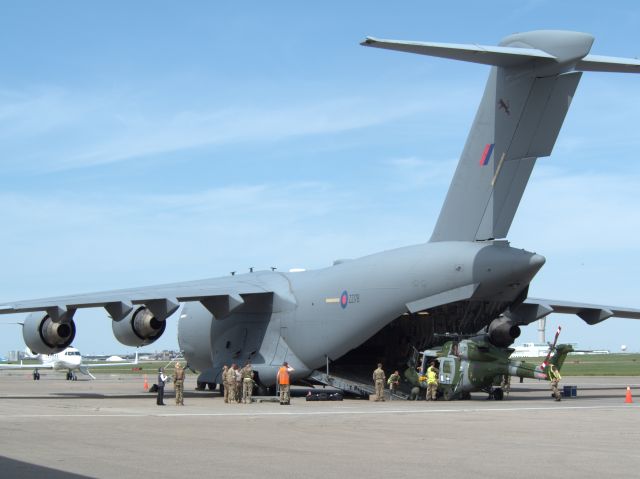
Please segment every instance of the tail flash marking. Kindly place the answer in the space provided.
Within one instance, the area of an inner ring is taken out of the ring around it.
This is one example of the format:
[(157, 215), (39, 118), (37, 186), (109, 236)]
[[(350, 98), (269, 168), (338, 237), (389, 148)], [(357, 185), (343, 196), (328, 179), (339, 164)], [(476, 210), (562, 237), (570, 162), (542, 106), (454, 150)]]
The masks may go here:
[(485, 167), (488, 163), (492, 154), (495, 144), (486, 144), (482, 156), (480, 160), (480, 165)]

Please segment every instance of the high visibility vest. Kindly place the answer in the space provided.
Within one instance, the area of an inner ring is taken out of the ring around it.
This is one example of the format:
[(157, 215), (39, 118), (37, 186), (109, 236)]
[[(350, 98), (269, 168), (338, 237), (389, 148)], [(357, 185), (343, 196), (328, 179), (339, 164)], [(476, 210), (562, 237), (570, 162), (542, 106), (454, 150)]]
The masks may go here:
[(282, 385), (289, 385), (290, 383), (288, 367), (283, 366), (279, 369), (278, 374), (278, 383)]
[(549, 380), (553, 381), (554, 379), (559, 381), (561, 380), (561, 376), (558, 370), (554, 370), (550, 368), (549, 369), (548, 373), (549, 379)]
[(432, 384), (437, 383), (437, 375), (435, 369), (431, 368), (430, 366), (427, 370), (427, 380), (428, 384)]

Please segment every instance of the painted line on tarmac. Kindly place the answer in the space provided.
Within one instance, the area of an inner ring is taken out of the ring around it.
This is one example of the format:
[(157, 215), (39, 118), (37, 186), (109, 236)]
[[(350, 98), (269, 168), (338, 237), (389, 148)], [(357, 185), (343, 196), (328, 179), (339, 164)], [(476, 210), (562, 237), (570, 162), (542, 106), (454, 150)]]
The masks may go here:
[(232, 412), (188, 413), (118, 413), (72, 414), (0, 414), (0, 419), (31, 418), (134, 418), (157, 417), (258, 417), (291, 416), (321, 416), (344, 415), (374, 415), (397, 414), (437, 414), (460, 413), (507, 412), (552, 411), (565, 411), (629, 409), (638, 409), (640, 405), (635, 404), (631, 405), (571, 406), (531, 407), (513, 408), (474, 408), (452, 409), (423, 409), (419, 410), (399, 409), (353, 410), (296, 411)]

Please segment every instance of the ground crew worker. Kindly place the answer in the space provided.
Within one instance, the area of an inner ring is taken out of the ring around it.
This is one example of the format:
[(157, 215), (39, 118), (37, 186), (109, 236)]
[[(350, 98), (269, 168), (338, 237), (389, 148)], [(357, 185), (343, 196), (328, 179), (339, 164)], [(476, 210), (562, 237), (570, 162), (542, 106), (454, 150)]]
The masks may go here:
[(279, 386), (280, 392), (280, 405), (290, 405), (290, 381), (289, 372), (293, 370), (293, 369), (289, 367), (288, 363), (285, 361), (278, 371), (277, 376), (277, 381)]
[(229, 404), (235, 402), (236, 392), (236, 375), (235, 368), (238, 366), (234, 363), (227, 371), (227, 383), (229, 391), (227, 396)]
[(184, 405), (183, 398), (185, 372), (180, 362), (177, 362), (175, 367), (174, 380), (174, 384), (176, 405)]
[(253, 378), (254, 376), (251, 364), (249, 361), (242, 370), (242, 385), (243, 389), (242, 396), (242, 402), (246, 404), (251, 402), (253, 387)]
[(439, 371), (436, 367), (434, 361), (432, 361), (427, 369), (427, 390), (426, 399), (436, 401), (437, 397), (438, 377)]
[(386, 374), (382, 368), (382, 363), (378, 363), (378, 367), (373, 373), (373, 380), (375, 387), (375, 401), (385, 401), (384, 396), (384, 382), (386, 378)]
[(164, 395), (164, 391), (165, 383), (168, 378), (165, 374), (163, 368), (159, 368), (158, 372), (157, 385), (157, 405), (165, 405), (163, 401)]
[(551, 382), (552, 395), (553, 395), (556, 401), (561, 401), (561, 397), (558, 386), (561, 379), (561, 375), (553, 363), (548, 370), (548, 375)]
[(225, 364), (222, 369), (221, 375), (222, 379), (222, 391), (224, 399), (224, 403), (228, 403), (229, 393), (229, 389), (227, 377), (229, 367)]
[(234, 369), (236, 381), (236, 389), (235, 400), (237, 403), (241, 403), (242, 397), (242, 376), (240, 367), (237, 364)]
[(510, 376), (509, 374), (505, 374), (502, 378), (500, 386), (504, 393), (508, 396), (510, 392)]
[(390, 393), (390, 400), (393, 400), (393, 396), (396, 392), (400, 382), (400, 375), (398, 370), (397, 370), (388, 378), (387, 383), (389, 385)]

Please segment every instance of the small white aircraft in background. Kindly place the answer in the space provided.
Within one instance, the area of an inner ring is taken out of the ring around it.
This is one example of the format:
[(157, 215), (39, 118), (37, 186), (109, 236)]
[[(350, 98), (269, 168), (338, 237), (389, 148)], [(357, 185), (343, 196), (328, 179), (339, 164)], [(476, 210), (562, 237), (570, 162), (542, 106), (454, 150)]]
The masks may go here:
[(67, 370), (66, 380), (77, 380), (76, 370), (92, 379), (96, 379), (89, 371), (89, 367), (94, 368), (121, 365), (138, 365), (138, 353), (136, 353), (134, 362), (113, 362), (87, 365), (82, 363), (82, 354), (75, 348), (69, 347), (58, 353), (50, 355), (45, 354), (33, 355), (28, 351), (27, 357), (40, 360), (38, 364), (4, 364), (0, 365), (0, 370), (21, 369), (33, 369), (33, 380), (40, 380), (39, 369), (50, 369), (58, 371)]

